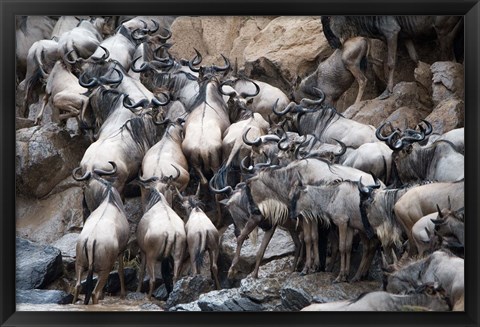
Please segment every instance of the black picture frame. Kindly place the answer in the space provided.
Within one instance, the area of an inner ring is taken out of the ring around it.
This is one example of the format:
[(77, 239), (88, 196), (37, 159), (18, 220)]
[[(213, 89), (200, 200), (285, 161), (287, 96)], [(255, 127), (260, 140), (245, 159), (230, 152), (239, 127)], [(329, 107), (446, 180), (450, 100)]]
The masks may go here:
[[(480, 124), (478, 112), (480, 106), (479, 77), (480, 5), (478, 1), (438, 0), (419, 0), (389, 1), (369, 0), (265, 1), (246, 0), (229, 2), (218, 0), (195, 1), (191, 0), (163, 1), (114, 1), (110, 0), (90, 1), (46, 1), (0, 0), (2, 42), (0, 52), (2, 84), (0, 91), (1, 104), (0, 113), (1, 130), (0, 135), (0, 183), (1, 187), (0, 210), (1, 249), (0, 254), (0, 326), (118, 326), (211, 326), (215, 325), (252, 326), (373, 326), (478, 326), (479, 320), (478, 306), (479, 288), (478, 278), (479, 254), (478, 195), (480, 142), (478, 128)], [(465, 71), (466, 183), (466, 266), (465, 313), (452, 313), (321, 313), (252, 312), (248, 313), (209, 313), (107, 312), (15, 312), (15, 68), (15, 15), (143, 15), (152, 13), (162, 15), (325, 15), (410, 14), (465, 15)]]

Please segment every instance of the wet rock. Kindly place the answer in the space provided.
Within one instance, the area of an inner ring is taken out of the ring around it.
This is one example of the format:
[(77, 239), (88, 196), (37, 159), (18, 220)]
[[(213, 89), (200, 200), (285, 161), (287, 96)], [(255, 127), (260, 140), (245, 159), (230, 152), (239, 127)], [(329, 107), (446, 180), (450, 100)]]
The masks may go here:
[(336, 274), (321, 272), (303, 276), (298, 273), (294, 273), (287, 281), (281, 289), (281, 295), (282, 303), (286, 310), (297, 311), (310, 304), (314, 299), (320, 303), (331, 302), (340, 300), (353, 299), (362, 293), (381, 289), (381, 283), (377, 281), (366, 281), (351, 283), (333, 283)]
[(88, 143), (84, 137), (79, 136), (71, 137), (67, 131), (54, 124), (49, 124), (42, 126), (37, 126), (16, 131), (16, 188), (19, 193), (26, 196), (40, 198), (45, 196), (61, 181), (71, 174), (72, 169), (76, 167), (81, 159), (88, 145)]
[(150, 311), (162, 311), (164, 310), (157, 305), (153, 303), (143, 303), (145, 304), (141, 304), (140, 307), (141, 310)]
[[(265, 252), (262, 262), (264, 264), (274, 259), (277, 259), (294, 253), (294, 245), (289, 233), (281, 229), (277, 229), (274, 234)], [(255, 258), (262, 241), (264, 233), (263, 231), (259, 229), (256, 245), (252, 243), (252, 234), (243, 244), (239, 261), (236, 267), (238, 271), (238, 278), (242, 278), (254, 270), (255, 263)], [(223, 258), (230, 263), (231, 263), (236, 250), (236, 239), (234, 233), (234, 228), (232, 224), (225, 231), (221, 238), (220, 253)], [(261, 272), (263, 267), (259, 268)]]
[(166, 307), (171, 307), (181, 303), (188, 303), (198, 299), (201, 294), (209, 292), (215, 289), (213, 280), (211, 278), (200, 275), (190, 276), (181, 279), (176, 282), (172, 291), (166, 303)]
[(62, 256), (60, 250), (48, 245), (36, 244), (30, 241), (17, 237), (16, 240), (16, 288), (22, 290), (46, 288), (45, 287), (50, 283), (62, 275)]
[(433, 75), (432, 81), (433, 81), (432, 87), (433, 91), (432, 97), (435, 105), (437, 105), (443, 101), (454, 97), (463, 100), (464, 98), (464, 70), (463, 65), (455, 62), (436, 62), (431, 65), (431, 71)]
[(202, 311), (198, 305), (198, 301), (192, 301), (194, 302), (184, 304), (180, 304), (175, 306), (168, 309), (168, 311)]
[(238, 289), (222, 289), (224, 290), (214, 291), (200, 296), (197, 302), (198, 306), (200, 307), (201, 311), (261, 311), (262, 309), (261, 304), (256, 303), (251, 300), (240, 295)]
[[(73, 232), (80, 232), (83, 226), (83, 205), (82, 207), (83, 193), (82, 188), (76, 185), (42, 199), (38, 200), (21, 196), (17, 196), (16, 200), (16, 230), (18, 236), (42, 243), (52, 243), (60, 239), (63, 235)], [(60, 185), (67, 187), (68, 182), (62, 182)]]
[(153, 291), (152, 296), (159, 300), (166, 301), (168, 300), (169, 295), (167, 290), (165, 284), (163, 284)]
[(288, 94), (291, 90), (291, 82), (298, 76), (303, 77), (315, 70), (320, 59), (328, 57), (333, 51), (326, 40), (322, 32), (320, 17), (316, 16), (304, 16), (298, 17), (282, 16), (274, 19), (259, 33), (254, 37), (252, 42), (245, 49), (244, 55), (245, 61), (245, 73), (249, 76), (253, 78), (259, 79), (281, 89)]
[(63, 263), (65, 267), (68, 271), (74, 271), (75, 267), (76, 253), (76, 245), (79, 234), (77, 233), (68, 233), (58, 240), (51, 244), (53, 247), (57, 248), (61, 251)]
[[(104, 292), (111, 294), (114, 294), (120, 291), (120, 280), (119, 276), (118, 271), (112, 271), (109, 275), (107, 282), (104, 288)], [(124, 268), (125, 280), (126, 289), (127, 285), (136, 279), (136, 270), (132, 268)], [(80, 293), (83, 294), (85, 293), (86, 279), (81, 281), (81, 289)], [(97, 282), (98, 278), (94, 276), (93, 280), (94, 286)]]
[(394, 86), (393, 93), (389, 98), (381, 100), (377, 98), (370, 100), (362, 101), (349, 107), (343, 114), (347, 118), (366, 124), (370, 124), (377, 127), (391, 115), (396, 110), (402, 107), (418, 108), (418, 110), (431, 112), (432, 105), (430, 97), (425, 89), (421, 87), (415, 82), (401, 82)]
[(68, 304), (72, 303), (73, 299), (73, 295), (62, 291), (56, 290), (43, 290), (39, 289), (25, 290), (20, 290), (20, 289), (16, 291), (16, 303), (44, 304), (52, 303), (57, 304)]
[(465, 123), (465, 106), (463, 100), (456, 98), (450, 98), (439, 103), (434, 109), (431, 114), (424, 118), (431, 123), (433, 128), (433, 131), (437, 133), (445, 133), (453, 129), (457, 128), (464, 127)]
[(126, 296), (126, 300), (133, 301), (140, 301), (146, 299), (146, 294), (141, 292), (128, 292)]

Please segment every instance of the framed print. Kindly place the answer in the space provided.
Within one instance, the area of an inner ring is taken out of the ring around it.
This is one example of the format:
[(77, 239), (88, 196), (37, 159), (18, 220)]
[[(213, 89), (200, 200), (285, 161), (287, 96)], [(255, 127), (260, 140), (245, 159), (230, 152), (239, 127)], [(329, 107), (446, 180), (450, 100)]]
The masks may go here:
[(2, 1), (2, 57), (1, 208), (1, 326), (70, 325), (74, 326), (135, 325), (189, 326), (194, 325), (368, 325), (417, 326), (429, 324), (452, 326), (478, 326), (478, 251), (478, 113), (479, 101), (478, 40), (480, 7), (477, 1), (363, 2), (341, 1), (295, 2), (147, 1), (49, 2), (32, 1)]

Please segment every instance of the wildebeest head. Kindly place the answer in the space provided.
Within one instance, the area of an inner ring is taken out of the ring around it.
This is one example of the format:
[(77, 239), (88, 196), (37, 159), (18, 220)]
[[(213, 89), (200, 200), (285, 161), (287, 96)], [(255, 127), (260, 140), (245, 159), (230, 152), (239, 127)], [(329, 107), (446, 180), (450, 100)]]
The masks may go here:
[(436, 219), (431, 219), (435, 226), (434, 227), (434, 235), (430, 236), (431, 244), (431, 251), (434, 251), (443, 248), (450, 250), (451, 252), (460, 257), (464, 257), (464, 249), (465, 241), (464, 236), (465, 232), (464, 225), (464, 207), (456, 210), (452, 210), (451, 205), (447, 208), (441, 210), (437, 204), (437, 209), (438, 215)]

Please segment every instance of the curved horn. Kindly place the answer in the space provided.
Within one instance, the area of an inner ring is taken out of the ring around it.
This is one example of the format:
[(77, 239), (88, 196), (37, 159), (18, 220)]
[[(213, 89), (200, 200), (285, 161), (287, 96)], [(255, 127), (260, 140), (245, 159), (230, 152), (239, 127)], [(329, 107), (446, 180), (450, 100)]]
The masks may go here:
[(98, 58), (93, 58), (91, 59), (95, 61), (95, 62), (99, 62), (104, 61), (110, 56), (110, 51), (109, 53), (108, 49), (101, 45), (98, 46), (104, 50), (104, 55), (103, 53), (102, 57)]
[(260, 88), (258, 84), (251, 80), (247, 80), (250, 81), (255, 87), (255, 92), (250, 94), (251, 93), (245, 92), (240, 93), (240, 96), (245, 97), (243, 98), (249, 97), (253, 97), (259, 94), (260, 90)]
[(158, 100), (156, 96), (153, 97), (151, 101), (151, 103), (152, 105), (157, 107), (160, 106), (164, 106), (168, 104), (171, 101), (170, 96), (168, 93), (164, 92), (160, 92), (160, 94), (164, 95), (166, 99), (166, 101), (164, 102), (160, 102), (162, 101)]
[(346, 153), (347, 147), (343, 142), (337, 139), (333, 138), (331, 138), (335, 141), (341, 146), (341, 150), (336, 154), (333, 155), (336, 157), (338, 157), (344, 155)]
[(92, 78), (88, 81), (84, 81), (84, 80), (86, 76), (85, 72), (81, 74), (78, 80), (78, 81), (80, 85), (81, 86), (85, 88), (89, 88), (97, 86), (99, 83), (98, 79), (94, 77)]
[(167, 50), (167, 52), (168, 58), (165, 58), (159, 57), (157, 53), (162, 49), (164, 48), (168, 49), (174, 44), (170, 43), (165, 43), (163, 44), (162, 44), (154, 50), (153, 54), (153, 58), (157, 61), (164, 62), (172, 59), (170, 55)]
[[(131, 36), (133, 40), (139, 41), (146, 37), (146, 31), (144, 29), (136, 28), (131, 32)], [(144, 33), (145, 34), (138, 34), (136, 33), (140, 31)]]
[(259, 137), (252, 141), (250, 141), (247, 139), (247, 135), (251, 127), (250, 127), (243, 133), (242, 138), (243, 142), (247, 145), (254, 146), (258, 146), (262, 143), (262, 139)]
[(229, 185), (221, 189), (217, 189), (213, 186), (214, 178), (211, 178), (209, 182), (209, 189), (213, 192), (217, 194), (226, 193), (229, 197), (233, 192), (233, 188)]
[(211, 67), (217, 71), (226, 71), (231, 68), (230, 62), (222, 53), (221, 55), (224, 60), (225, 64), (224, 66), (213, 66)]
[(389, 135), (385, 136), (383, 136), (381, 132), (384, 126), (388, 124), (391, 126), (391, 123), (389, 122), (385, 122), (379, 126), (376, 130), (375, 134), (377, 138), (378, 139), (384, 142), (388, 140), (390, 135), (394, 133), (393, 132)]
[(358, 182), (358, 188), (361, 193), (369, 195), (370, 194), (370, 190), (367, 186), (363, 185), (362, 180), (362, 176), (361, 176)]
[(422, 123), (423, 122), (426, 124), (427, 128), (424, 133), (425, 133), (425, 136), (427, 136), (431, 134), (433, 130), (432, 125), (426, 120), (422, 119)]
[(141, 175), (142, 175), (141, 169), (140, 169), (137, 177), (139, 181), (143, 184), (147, 184), (156, 181), (157, 181), (160, 179), (156, 176), (154, 176), (147, 179), (143, 179)]
[(112, 170), (109, 171), (100, 169), (93, 169), (93, 172), (98, 175), (111, 175), (115, 174), (117, 170), (117, 166), (115, 162), (111, 161), (107, 161), (112, 165)]
[(288, 135), (286, 132), (279, 141), (278, 140), (277, 146), (280, 150), (285, 151), (287, 151), (290, 147), (291, 144), (289, 143), (288, 142), (286, 146), (281, 145), (284, 143), (284, 142), (290, 140), (288, 139)]
[(260, 137), (261, 139), (261, 143), (272, 141), (277, 142), (277, 144), (280, 140), (280, 137), (276, 135), (265, 135)]
[(118, 78), (116, 79), (111, 79), (101, 76), (99, 79), (101, 83), (106, 84), (118, 84), (122, 82), (123, 78), (123, 73), (117, 68), (113, 68), (113, 72), (114, 71), (118, 74)]
[(197, 49), (194, 48), (196, 55), (193, 59), (188, 62), (188, 65), (191, 70), (195, 72), (199, 72), (200, 68), (192, 67), (201, 63), (202, 59), (202, 57), (200, 53)]
[(65, 60), (68, 64), (73, 65), (76, 63), (76, 60), (72, 59), (69, 58), (70, 54), (76, 50), (74, 49), (73, 49), (69, 51), (64, 55), (64, 62)]
[(375, 184), (373, 185), (372, 185), (367, 186), (371, 189), (376, 189), (380, 188), (381, 185), (379, 180), (371, 170), (370, 172), (369, 172), (373, 179)]
[(321, 90), (319, 88), (313, 87), (313, 89), (315, 92), (319, 97), (319, 99), (315, 100), (304, 98), (300, 101), (300, 104), (304, 104), (308, 106), (318, 106), (322, 104), (324, 102), (325, 98), (325, 93)]
[(81, 171), (81, 167), (76, 167), (72, 172), (72, 177), (77, 181), (83, 181), (89, 179), (91, 175), (91, 172), (89, 171), (86, 172), (83, 176), (79, 177), (78, 178), (77, 173), (80, 169)]
[(162, 29), (167, 32), (167, 35), (165, 36), (159, 35), (159, 38), (164, 41), (166, 41), (171, 38), (172, 34), (172, 33), (169, 29), (165, 28)]
[(151, 19), (151, 21), (152, 21), (154, 25), (153, 29), (149, 29), (148, 33), (151, 34), (152, 34), (158, 31), (159, 27), (158, 21), (157, 23), (155, 20)]
[(139, 68), (136, 68), (135, 65), (137, 61), (141, 58), (143, 57), (141, 56), (139, 56), (133, 60), (131, 64), (131, 67), (132, 71), (137, 72), (135, 73), (140, 73), (147, 70), (148, 69), (146, 68), (151, 69), (151, 67), (147, 62), (143, 62)]
[(268, 157), (267, 162), (263, 163), (257, 163), (254, 167), (254, 169), (262, 168), (263, 167), (267, 167), (271, 165), (271, 158)]
[(132, 103), (128, 95), (125, 95), (123, 101), (124, 108), (125, 107), (129, 109), (135, 109), (139, 107), (145, 108), (149, 103), (148, 99), (143, 99), (133, 104)]
[(184, 199), (184, 198), (181, 194), (176, 186), (175, 185), (175, 189), (177, 194), (180, 199), (180, 201), (182, 201), (183, 203)]
[(220, 93), (223, 95), (231, 97), (237, 95), (238, 93), (232, 87), (233, 91), (229, 92), (225, 92), (223, 89), (223, 86), (228, 85), (226, 86), (231, 86), (231, 81), (226, 80), (221, 83), (218, 88)]
[(241, 160), (241, 168), (246, 171), (250, 173), (253, 173), (254, 171), (253, 167), (249, 166), (248, 168), (245, 164), (245, 160), (250, 157), (246, 156)]
[(295, 104), (297, 103), (291, 102), (286, 106), (284, 110), (280, 111), (278, 111), (276, 110), (278, 103), (279, 100), (278, 97), (274, 104), (272, 108), (272, 110), (276, 115), (281, 116), (282, 116), (289, 112), (293, 108), (297, 105)]
[(197, 190), (195, 194), (195, 198), (196, 198), (198, 199), (200, 194), (201, 184), (202, 183), (199, 183), (197, 189)]
[(399, 133), (396, 129), (387, 139), (386, 143), (389, 147), (391, 149), (394, 151), (400, 150), (405, 146), (405, 142), (404, 144), (403, 139), (400, 139), (395, 142), (395, 144), (393, 144), (393, 138), (394, 136), (399, 134)]
[(438, 204), (436, 204), (436, 207), (438, 212), (438, 216), (443, 219), (444, 217)]

